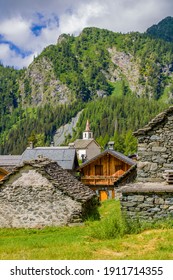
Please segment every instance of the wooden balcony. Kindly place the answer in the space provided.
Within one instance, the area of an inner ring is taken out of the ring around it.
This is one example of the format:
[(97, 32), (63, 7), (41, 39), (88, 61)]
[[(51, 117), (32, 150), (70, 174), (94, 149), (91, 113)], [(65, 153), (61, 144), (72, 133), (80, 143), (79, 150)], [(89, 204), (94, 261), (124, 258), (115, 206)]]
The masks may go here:
[(86, 185), (114, 185), (114, 183), (118, 178), (120, 176), (102, 176), (99, 175), (95, 176), (85, 176), (81, 177), (81, 182)]

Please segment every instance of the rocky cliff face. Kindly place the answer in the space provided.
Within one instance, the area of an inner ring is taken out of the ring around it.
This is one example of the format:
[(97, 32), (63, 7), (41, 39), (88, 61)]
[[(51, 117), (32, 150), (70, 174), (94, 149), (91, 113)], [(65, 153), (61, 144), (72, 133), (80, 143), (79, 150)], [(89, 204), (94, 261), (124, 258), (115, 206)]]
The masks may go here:
[[(56, 78), (53, 67), (52, 63), (49, 59), (44, 57), (40, 57), (39, 61), (34, 61), (28, 68), (25, 72), (22, 78), (19, 82), (19, 90), (21, 95), (22, 103), (23, 107), (43, 105), (47, 103), (58, 104), (68, 104), (75, 100), (75, 96), (66, 84), (63, 84), (60, 80)], [(140, 83), (141, 76), (140, 67), (141, 60), (135, 58), (132, 54), (119, 51), (114, 47), (108, 49), (112, 61), (115, 67), (110, 66), (109, 71), (100, 70), (105, 75), (106, 79), (114, 83), (117, 81), (124, 79), (128, 82), (130, 90), (139, 96), (146, 95), (146, 88), (149, 93), (151, 98), (153, 94), (153, 88), (149, 85), (147, 76), (143, 77), (145, 81), (144, 83)], [(169, 77), (171, 81), (173, 78), (172, 65), (165, 65), (160, 69), (160, 73)], [(98, 97), (105, 97), (105, 92), (99, 89), (97, 92)], [(166, 99), (172, 98), (170, 92)], [(167, 87), (169, 90), (169, 83)]]
[(71, 135), (72, 137), (73, 133), (73, 129), (75, 128), (80, 116), (82, 112), (81, 110), (74, 118), (72, 118), (71, 122), (66, 124), (65, 125), (60, 127), (61, 128), (58, 128), (55, 134), (53, 139), (54, 141), (54, 145), (57, 146), (58, 146), (64, 143), (66, 136)]
[(69, 88), (64, 84), (57, 79), (56, 78), (54, 72), (53, 67), (50, 61), (46, 57), (41, 57), (38, 61), (34, 62), (29, 66), (20, 82), (20, 89), (22, 100), (23, 107), (27, 104), (35, 106), (44, 104), (48, 102), (53, 104), (58, 102), (60, 104), (70, 103), (74, 98)]
[[(136, 34), (136, 33), (122, 36), (95, 28), (89, 28), (76, 37), (64, 34), (60, 36), (56, 45), (51, 45), (44, 49), (40, 56), (38, 56), (28, 68), (20, 80), (20, 93), (22, 97), (22, 106), (36, 106), (44, 104), (48, 102), (64, 104), (69, 103), (76, 98), (86, 101), (96, 98), (105, 97), (111, 94), (111, 88), (108, 82), (116, 83), (119, 79), (126, 83), (134, 94), (148, 97), (158, 99), (167, 92), (166, 100), (173, 97), (171, 95), (173, 84), (172, 46), (167, 43), (155, 41), (148, 36)], [(111, 41), (110, 36), (113, 36)]]
[(111, 59), (115, 66), (116, 66), (114, 70), (112, 71), (112, 75), (111, 79), (112, 81), (121, 80), (123, 76), (126, 78), (129, 84), (129, 86), (132, 91), (133, 92), (137, 93), (139, 96), (145, 92), (145, 87), (140, 84), (139, 85), (140, 71), (139, 61), (136, 61), (133, 56), (129, 53), (128, 54), (124, 52), (116, 51), (118, 50), (114, 47), (115, 48), (109, 48), (108, 50), (111, 56)]

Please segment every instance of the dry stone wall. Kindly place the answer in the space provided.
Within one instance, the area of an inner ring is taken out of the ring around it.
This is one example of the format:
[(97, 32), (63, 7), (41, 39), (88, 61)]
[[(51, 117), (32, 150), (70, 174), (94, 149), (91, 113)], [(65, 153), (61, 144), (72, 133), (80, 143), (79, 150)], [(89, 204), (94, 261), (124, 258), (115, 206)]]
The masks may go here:
[(122, 211), (126, 213), (129, 217), (136, 218), (147, 220), (159, 219), (163, 219), (169, 217), (173, 217), (173, 186), (169, 186), (165, 184), (160, 183), (156, 184), (138, 184), (140, 183), (131, 185), (122, 188), (122, 194), (120, 199)]
[(165, 170), (169, 169), (173, 169), (173, 115), (168, 115), (166, 119), (162, 122), (157, 125), (147, 132), (147, 130), (144, 130), (144, 133), (138, 136), (138, 165), (137, 180), (145, 182), (148, 181), (152, 182), (159, 181), (163, 181), (163, 174)]

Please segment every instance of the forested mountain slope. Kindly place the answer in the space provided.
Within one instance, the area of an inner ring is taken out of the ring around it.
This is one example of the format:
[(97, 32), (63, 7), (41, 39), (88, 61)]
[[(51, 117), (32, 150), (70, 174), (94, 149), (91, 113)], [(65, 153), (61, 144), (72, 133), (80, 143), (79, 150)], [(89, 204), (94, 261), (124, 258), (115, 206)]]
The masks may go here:
[(164, 40), (168, 42), (173, 42), (173, 17), (169, 16), (167, 17), (159, 22), (159, 23), (154, 25), (147, 29), (147, 33), (156, 38), (159, 38)]
[[(0, 65), (0, 154), (9, 153), (15, 154), (20, 153), (25, 149), (29, 140), (33, 140), (38, 145), (49, 145), (57, 128), (65, 124), (81, 110), (86, 108), (81, 115), (78, 127), (74, 132), (73, 139), (79, 136), (83, 127), (86, 117), (91, 120), (95, 135), (104, 146), (108, 138), (118, 138), (115, 132), (120, 136), (118, 142), (124, 142), (128, 133), (146, 123), (149, 119), (173, 102), (173, 44), (159, 39), (155, 39), (150, 35), (137, 33), (121, 34), (93, 27), (84, 29), (80, 35), (76, 37), (64, 34), (59, 37), (56, 45), (47, 46), (27, 69), (18, 70)], [(71, 141), (70, 137), (66, 134), (66, 142)], [(120, 144), (118, 150), (125, 150), (127, 145), (122, 148)]]

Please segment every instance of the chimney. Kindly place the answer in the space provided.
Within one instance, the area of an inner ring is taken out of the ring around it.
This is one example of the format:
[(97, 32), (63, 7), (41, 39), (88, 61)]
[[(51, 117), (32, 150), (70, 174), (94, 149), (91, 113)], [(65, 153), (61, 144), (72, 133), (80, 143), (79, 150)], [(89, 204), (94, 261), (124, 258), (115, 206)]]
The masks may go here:
[(108, 149), (110, 150), (114, 150), (114, 141), (109, 141), (108, 144)]
[(69, 143), (68, 146), (70, 148), (75, 148), (75, 143), (73, 142), (74, 143)]
[(32, 141), (29, 143), (30, 149), (34, 149), (34, 143)]
[(54, 147), (54, 142), (52, 141), (50, 145), (50, 147)]

